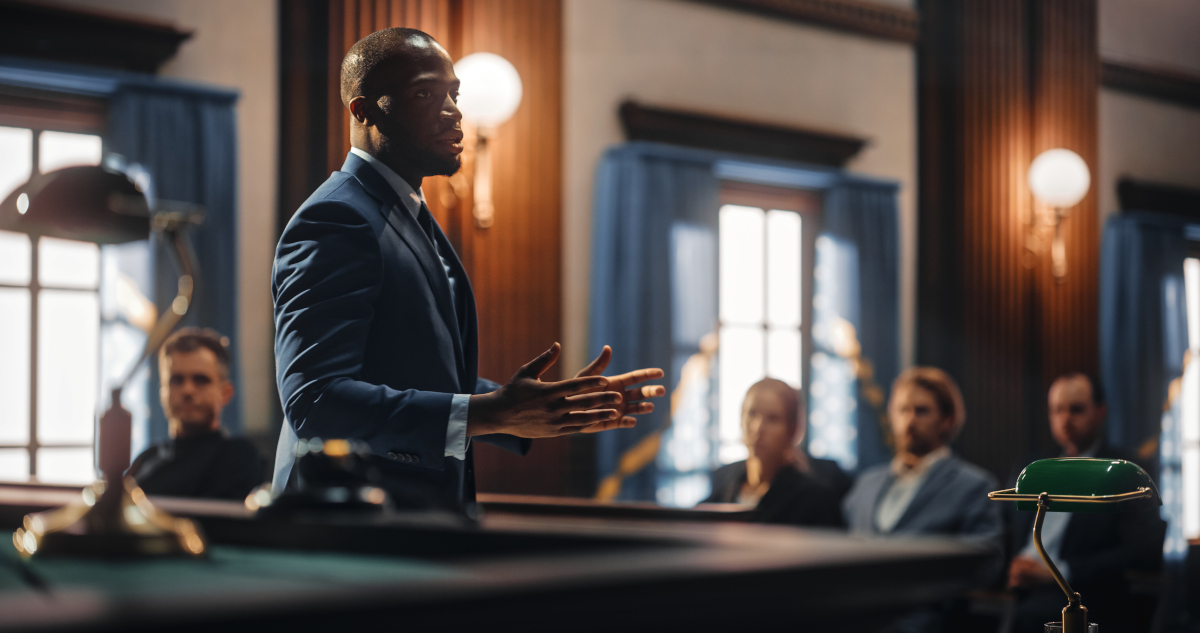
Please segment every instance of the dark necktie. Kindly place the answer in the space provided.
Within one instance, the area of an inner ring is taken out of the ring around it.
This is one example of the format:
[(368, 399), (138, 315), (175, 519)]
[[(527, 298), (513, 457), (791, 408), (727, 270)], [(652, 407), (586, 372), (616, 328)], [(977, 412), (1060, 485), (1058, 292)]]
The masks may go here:
[(417, 219), (422, 229), (428, 237), (436, 252), (438, 252), (438, 248), (434, 226), (434, 221), (428, 208), (424, 202), (422, 202), (420, 208)]

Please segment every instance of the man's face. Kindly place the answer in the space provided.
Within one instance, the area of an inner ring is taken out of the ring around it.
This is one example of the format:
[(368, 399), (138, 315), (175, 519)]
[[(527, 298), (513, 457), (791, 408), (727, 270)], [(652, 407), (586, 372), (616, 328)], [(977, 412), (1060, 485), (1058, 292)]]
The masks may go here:
[(463, 136), (461, 125), (462, 116), (457, 106), (459, 83), (448, 55), (436, 42), (410, 41), (412, 48), (380, 66), (365, 86), (368, 107), (385, 161), (421, 176), (452, 175), (460, 168)]
[(1056, 442), (1070, 456), (1076, 456), (1093, 445), (1098, 438), (1101, 424), (1104, 418), (1105, 408), (1094, 404), (1091, 383), (1085, 378), (1078, 376), (1057, 380), (1051, 387), (1048, 398), (1048, 410), (1052, 435)]
[(889, 406), (889, 420), (891, 425), (897, 453), (905, 453), (921, 457), (944, 445), (953, 430), (954, 424), (953, 418), (942, 414), (932, 393), (924, 388), (910, 384), (905, 384), (898, 387), (892, 396)]
[(233, 394), (233, 386), (224, 375), (215, 354), (206, 347), (187, 352), (177, 352), (167, 355), (160, 365), (162, 403), (174, 434), (183, 435), (218, 428), (220, 411), (229, 401)]
[(795, 428), (794, 421), (787, 420), (787, 410), (783, 398), (771, 389), (756, 389), (748, 394), (743, 403), (742, 414), (743, 441), (752, 456), (760, 459), (771, 460), (778, 459), (791, 447), (794, 440)]

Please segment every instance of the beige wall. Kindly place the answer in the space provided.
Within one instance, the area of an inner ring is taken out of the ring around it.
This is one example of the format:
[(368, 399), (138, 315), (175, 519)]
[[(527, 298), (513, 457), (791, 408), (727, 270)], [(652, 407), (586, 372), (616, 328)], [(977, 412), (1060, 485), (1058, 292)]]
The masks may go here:
[[(678, 0), (564, 0), (564, 229), (563, 234), (564, 370), (573, 372), (585, 362), (587, 339), (592, 187), (594, 170), (605, 147), (624, 140), (617, 115), (618, 103), (629, 98), (648, 104), (703, 111), (848, 134), (869, 139), (869, 144), (848, 168), (899, 182), (902, 236), (902, 358), (911, 360), (915, 286), (916, 113), (914, 49), (910, 46)], [(887, 4), (912, 5), (897, 0)]]
[[(1099, 168), (1095, 186), (1099, 187), (1101, 220), (1119, 209), (1115, 184), (1122, 177), (1200, 188), (1200, 110), (1104, 88), (1099, 93)], [(1099, 30), (1101, 59), (1152, 67), (1166, 68), (1200, 77), (1200, 48), (1197, 44), (1197, 35), (1200, 31), (1200, 3), (1193, 0), (1155, 0), (1152, 11), (1142, 0), (1101, 0)]]
[(45, 4), (61, 4), (169, 23), (195, 35), (183, 44), (175, 57), (165, 64), (159, 74), (234, 88), (242, 93), (237, 105), (238, 127), (238, 224), (240, 357), (243, 380), (243, 418), (247, 433), (261, 433), (268, 429), (277, 393), (274, 380), (272, 304), (270, 292), (270, 273), (275, 243), (277, 184), (278, 120), (278, 36), (276, 2), (272, 0), (46, 0)]

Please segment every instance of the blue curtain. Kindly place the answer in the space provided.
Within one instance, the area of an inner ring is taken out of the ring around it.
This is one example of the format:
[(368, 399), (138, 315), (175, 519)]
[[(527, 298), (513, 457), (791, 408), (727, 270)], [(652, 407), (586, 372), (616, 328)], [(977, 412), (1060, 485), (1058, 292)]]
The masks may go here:
[[(202, 270), (193, 304), (185, 324), (212, 327), (229, 338), (234, 357), (231, 369), (236, 393), (240, 392), (237, 357), (236, 125), (234, 109), (238, 95), (236, 91), (140, 74), (5, 57), (0, 57), (0, 84), (108, 99), (109, 127), (105, 136), (106, 151), (120, 154), (144, 168), (153, 178), (151, 193), (161, 199), (205, 205), (207, 222), (189, 232)], [(155, 274), (153, 297), (162, 311), (176, 292), (177, 268), (162, 245), (156, 243), (151, 267)], [(157, 370), (152, 366), (150, 392), (152, 401), (149, 440), (154, 442), (167, 437), (167, 423), (157, 400), (158, 387)], [(236, 398), (223, 412), (221, 424), (236, 433), (242, 429), (240, 402)]]
[(1169, 383), (1182, 373), (1183, 353), (1188, 348), (1183, 278), (1183, 264), (1186, 254), (1186, 223), (1176, 218), (1149, 213), (1127, 212), (1112, 217), (1107, 221), (1102, 238), (1100, 276), (1100, 352), (1101, 378), (1107, 390), (1108, 408), (1107, 434), (1109, 443), (1133, 450), (1158, 435)]
[(858, 380), (852, 428), (856, 437), (855, 464), (841, 463), (850, 470), (868, 468), (891, 458), (879, 416), (879, 401), (871, 402), (869, 390), (871, 381), (885, 395), (900, 368), (899, 280), (899, 249), (897, 185), (846, 176), (826, 194), (823, 212), (822, 237), (831, 241), (818, 250), (819, 255), (836, 250), (838, 255), (818, 262), (828, 276), (830, 308), (854, 327), (863, 360), (871, 364), (873, 374), (869, 382)]
[[(598, 167), (594, 191), (591, 293), (590, 351), (595, 355), (604, 344), (612, 344), (615, 354), (610, 374), (642, 367), (663, 367), (667, 372), (667, 389), (674, 389), (691, 344), (716, 326), (716, 261), (701, 265), (695, 261), (698, 253), (715, 251), (721, 179), (795, 188), (826, 190), (825, 231), (858, 250), (853, 269), (836, 269), (857, 306), (853, 320), (865, 353), (875, 365), (877, 380), (890, 381), (899, 369), (898, 236), (895, 185), (856, 177), (834, 170), (777, 161), (756, 161), (724, 154), (642, 142), (632, 142), (610, 148)], [(602, 478), (613, 472), (622, 453), (666, 422), (670, 407), (663, 402), (652, 415), (642, 417), (637, 428), (597, 435), (597, 473)], [(888, 458), (878, 430), (878, 419), (870, 406), (859, 406), (849, 435), (872, 436), (859, 442), (858, 455), (863, 464), (873, 464)], [(658, 475), (653, 465), (625, 480), (619, 499), (655, 500)]]
[[(122, 86), (111, 98), (109, 109), (108, 149), (138, 164), (150, 174), (155, 199), (201, 204), (206, 212), (204, 224), (188, 232), (199, 263), (193, 306), (182, 324), (214, 328), (230, 340), (232, 381), (239, 386), (237, 344), (236, 129), (234, 107), (236, 98), (230, 94), (190, 93), (144, 86)], [(167, 244), (155, 244), (155, 264), (154, 299), (162, 312), (176, 295), (178, 270)], [(234, 398), (222, 413), (222, 426), (237, 434), (242, 430), (240, 397), (236, 388)], [(167, 425), (160, 406), (153, 406), (149, 434), (151, 443), (167, 438)], [(151, 395), (158, 392), (158, 372), (151, 372)]]
[[(595, 180), (589, 346), (593, 357), (608, 343), (615, 352), (608, 374), (612, 375), (643, 367), (661, 367), (675, 378), (667, 384), (668, 391), (678, 379), (673, 370), (672, 245), (672, 226), (675, 221), (716, 214), (719, 202), (719, 186), (710, 162), (690, 152), (676, 152), (641, 143), (631, 143), (608, 150), (601, 163)], [(652, 413), (641, 417), (637, 427), (597, 435), (598, 474), (602, 477), (614, 471), (622, 454), (644, 437), (662, 427), (668, 418), (669, 406), (663, 403)], [(653, 464), (623, 482), (619, 499), (655, 500), (657, 472)]]

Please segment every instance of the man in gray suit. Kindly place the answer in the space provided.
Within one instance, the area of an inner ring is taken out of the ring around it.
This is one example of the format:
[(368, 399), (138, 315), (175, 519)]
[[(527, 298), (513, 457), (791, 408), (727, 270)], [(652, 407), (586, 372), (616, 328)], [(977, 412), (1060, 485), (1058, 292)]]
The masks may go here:
[[(871, 468), (861, 474), (843, 503), (845, 519), (852, 533), (877, 535), (938, 535), (958, 537), (982, 544), (995, 552), (995, 556), (982, 566), (976, 578), (979, 585), (985, 585), (997, 576), (1000, 567), (1002, 524), (999, 505), (988, 500), (987, 493), (998, 489), (995, 479), (990, 474), (954, 455), (948, 446), (965, 422), (965, 409), (959, 388), (946, 373), (936, 368), (914, 367), (902, 373), (892, 385), (888, 414), (896, 455), (890, 463)], [(929, 608), (910, 614), (896, 623), (895, 631), (934, 631), (941, 626), (943, 609)]]

